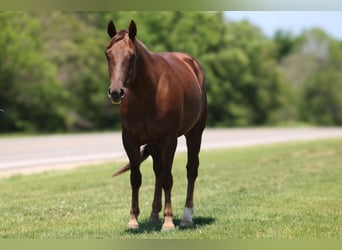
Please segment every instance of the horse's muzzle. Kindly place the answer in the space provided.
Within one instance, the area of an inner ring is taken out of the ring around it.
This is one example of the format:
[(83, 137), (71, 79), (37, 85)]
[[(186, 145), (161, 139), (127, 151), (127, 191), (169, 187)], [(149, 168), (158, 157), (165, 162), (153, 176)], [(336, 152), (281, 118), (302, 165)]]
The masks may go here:
[(114, 104), (121, 104), (122, 101), (125, 96), (125, 89), (123, 88), (118, 89), (120, 90), (115, 90), (111, 91), (110, 87), (108, 90), (108, 97), (111, 98), (111, 102)]

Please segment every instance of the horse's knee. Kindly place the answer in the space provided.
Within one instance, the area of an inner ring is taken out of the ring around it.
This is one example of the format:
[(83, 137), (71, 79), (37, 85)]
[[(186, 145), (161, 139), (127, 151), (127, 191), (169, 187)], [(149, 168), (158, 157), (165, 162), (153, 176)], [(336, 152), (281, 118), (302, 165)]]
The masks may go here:
[(166, 173), (168, 174), (165, 174), (161, 176), (161, 180), (162, 186), (164, 190), (168, 190), (172, 188), (173, 184), (173, 177), (171, 173)]
[(198, 175), (198, 172), (199, 162), (198, 158), (192, 161), (193, 162), (188, 162), (186, 167), (187, 169), (187, 176), (188, 180), (192, 179), (196, 179)]

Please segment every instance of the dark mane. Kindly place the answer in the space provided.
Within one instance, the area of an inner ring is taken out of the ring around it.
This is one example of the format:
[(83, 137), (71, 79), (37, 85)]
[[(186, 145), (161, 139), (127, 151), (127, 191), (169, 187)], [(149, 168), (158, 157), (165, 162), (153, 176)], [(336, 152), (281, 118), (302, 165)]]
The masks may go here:
[(107, 50), (109, 48), (115, 43), (123, 39), (126, 34), (129, 33), (125, 30), (121, 30), (119, 31), (118, 31), (112, 39), (107, 46)]

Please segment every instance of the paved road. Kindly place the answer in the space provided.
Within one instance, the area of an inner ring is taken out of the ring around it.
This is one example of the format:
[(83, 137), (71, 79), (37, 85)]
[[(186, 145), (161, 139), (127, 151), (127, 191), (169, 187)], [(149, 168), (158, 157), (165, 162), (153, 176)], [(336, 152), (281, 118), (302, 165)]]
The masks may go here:
[[(0, 176), (6, 176), (16, 173), (30, 173), (37, 172), (49, 169), (60, 169), (73, 167), (78, 165), (112, 161), (125, 157), (125, 154), (122, 146), (120, 133), (112, 132), (108, 133), (97, 133), (70, 135), (58, 135), (27, 137), (11, 138), (4, 138), (0, 139)], [(225, 147), (236, 147), (292, 141), (312, 140), (323, 138), (342, 138), (342, 128), (263, 128), (259, 129), (209, 129), (204, 132), (202, 147), (203, 150)], [(179, 140), (177, 151), (183, 151), (186, 149), (184, 140), (182, 136)]]

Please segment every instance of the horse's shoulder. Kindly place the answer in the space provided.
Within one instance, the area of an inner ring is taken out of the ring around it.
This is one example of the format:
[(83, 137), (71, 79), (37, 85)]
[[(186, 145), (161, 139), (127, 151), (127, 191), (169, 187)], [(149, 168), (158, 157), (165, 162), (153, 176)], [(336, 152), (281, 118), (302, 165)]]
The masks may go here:
[(201, 84), (203, 82), (203, 78), (204, 72), (202, 67), (198, 61), (195, 58), (188, 54), (181, 52), (165, 52), (163, 55), (164, 58), (170, 62), (170, 63), (175, 62), (179, 63), (179, 65), (186, 65), (190, 72), (193, 72)]

